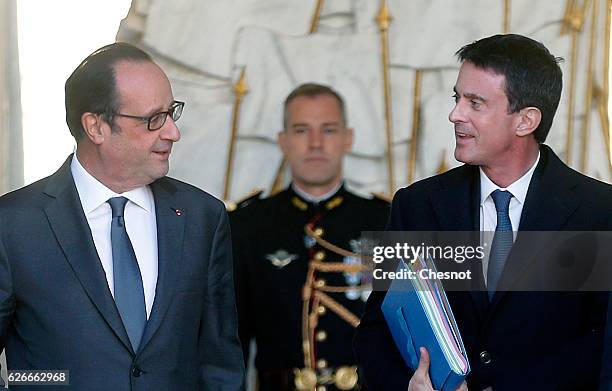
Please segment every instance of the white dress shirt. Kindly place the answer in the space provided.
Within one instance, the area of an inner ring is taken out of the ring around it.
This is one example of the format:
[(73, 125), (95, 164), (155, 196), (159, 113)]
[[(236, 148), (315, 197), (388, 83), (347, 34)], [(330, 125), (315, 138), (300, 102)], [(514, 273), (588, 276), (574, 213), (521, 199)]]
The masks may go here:
[(486, 283), (487, 275), (489, 254), (493, 237), (497, 224), (497, 211), (491, 194), (496, 190), (509, 191), (512, 195), (509, 206), (509, 214), (514, 234), (512, 240), (516, 240), (516, 233), (518, 230), (522, 212), (529, 185), (540, 158), (539, 151), (537, 159), (528, 171), (520, 178), (506, 188), (502, 188), (498, 186), (490, 180), (481, 168), (479, 168), (480, 174), (480, 220), (481, 242), (484, 246), (485, 256), (483, 260), (483, 272)]
[(143, 282), (147, 319), (149, 316), (153, 305), (158, 274), (158, 261), (157, 232), (154, 197), (148, 185), (121, 194), (117, 194), (105, 186), (84, 169), (80, 163), (75, 152), (71, 164), (71, 170), (82, 206), (91, 231), (96, 249), (106, 275), (106, 279), (111, 293), (114, 297), (113, 265), (111, 239), (111, 226), (112, 214), (108, 199), (121, 196), (129, 200), (125, 207), (124, 218), (126, 229), (134, 250), (140, 270)]

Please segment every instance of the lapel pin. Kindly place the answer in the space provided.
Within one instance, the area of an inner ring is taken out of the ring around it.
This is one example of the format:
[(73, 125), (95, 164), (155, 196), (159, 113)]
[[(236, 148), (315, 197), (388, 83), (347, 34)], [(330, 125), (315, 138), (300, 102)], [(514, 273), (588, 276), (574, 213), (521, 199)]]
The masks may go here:
[(179, 209), (175, 209), (175, 212), (177, 216), (181, 216), (183, 212)]

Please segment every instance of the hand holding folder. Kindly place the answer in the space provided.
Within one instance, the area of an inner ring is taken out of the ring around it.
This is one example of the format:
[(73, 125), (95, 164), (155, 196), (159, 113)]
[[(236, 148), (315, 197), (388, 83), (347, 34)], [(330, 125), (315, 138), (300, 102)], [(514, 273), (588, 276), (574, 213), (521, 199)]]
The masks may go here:
[(435, 269), (433, 262), (417, 258), (414, 263), (406, 263), (401, 260), (398, 270), (407, 269), (415, 272), (416, 278), (410, 279), (397, 279), (392, 282), (381, 308), (397, 347), (408, 366), (415, 371), (418, 369), (421, 356), (420, 347), (426, 348), (430, 357), (429, 374), (433, 387), (438, 390), (447, 391), (454, 391), (461, 385), (469, 371), (469, 364), (462, 340), (444, 290), (439, 280), (421, 278), (420, 270), (427, 269)]
[[(429, 354), (426, 349), (422, 347), (420, 351), (421, 356), (420, 357), (419, 364), (409, 383), (408, 391), (432, 391), (433, 387), (429, 375), (429, 369), (430, 361)], [(467, 383), (464, 380), (456, 391), (468, 391)]]

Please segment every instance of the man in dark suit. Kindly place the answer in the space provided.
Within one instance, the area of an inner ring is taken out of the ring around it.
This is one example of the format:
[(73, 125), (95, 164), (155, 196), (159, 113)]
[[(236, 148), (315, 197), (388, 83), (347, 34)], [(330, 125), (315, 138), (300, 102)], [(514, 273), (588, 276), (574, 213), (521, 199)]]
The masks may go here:
[[(612, 187), (589, 178), (567, 167), (544, 142), (551, 125), (561, 95), (562, 75), (556, 59), (542, 44), (520, 35), (497, 35), (479, 40), (460, 49), (457, 54), (462, 63), (454, 90), (455, 106), (448, 118), (454, 125), (456, 140), (455, 158), (467, 164), (442, 174), (419, 182), (397, 192), (393, 201), (388, 231), (604, 231), (612, 229)], [(472, 370), (466, 381), (470, 390), (581, 390), (596, 389), (599, 376), (607, 294), (596, 292), (512, 292), (513, 282), (538, 268), (538, 258), (520, 256), (518, 241), (512, 246), (509, 255), (492, 246), (488, 260), (477, 268), (485, 285), (484, 289), (470, 292), (447, 292), (465, 345)], [(414, 372), (406, 366), (395, 346), (380, 309), (385, 293), (377, 292), (370, 297), (354, 343), (359, 362), (365, 367), (367, 384), (374, 390), (432, 390), (428, 369), (429, 359), (426, 350), (421, 355), (418, 369)]]
[(227, 215), (222, 203), (199, 189), (167, 177), (171, 148), (181, 136), (175, 123), (180, 117), (184, 104), (174, 100), (170, 84), (164, 72), (141, 50), (128, 44), (116, 43), (97, 50), (79, 65), (66, 82), (66, 102), (67, 122), (78, 148), (55, 174), (0, 198), (0, 327), (2, 348), (6, 348), (8, 370), (68, 370), (70, 387), (50, 386), (44, 389), (100, 391), (155, 390), (238, 390), (243, 388), (243, 361), (238, 335), (233, 286), (231, 245)]

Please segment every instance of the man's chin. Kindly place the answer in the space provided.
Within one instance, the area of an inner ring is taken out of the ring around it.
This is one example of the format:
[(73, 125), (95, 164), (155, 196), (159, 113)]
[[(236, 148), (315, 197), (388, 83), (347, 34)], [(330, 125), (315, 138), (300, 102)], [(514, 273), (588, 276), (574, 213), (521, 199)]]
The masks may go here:
[(169, 166), (168, 162), (164, 162), (166, 163), (161, 163), (157, 171), (155, 172), (154, 172), (152, 176), (154, 179), (155, 180), (159, 179), (167, 175), (169, 171)]
[(457, 147), (456, 148), (454, 154), (455, 159), (459, 162), (467, 164), (474, 164), (474, 160), (472, 156), (465, 151)]
[(307, 177), (307, 176), (301, 178), (301, 182), (305, 185), (311, 187), (324, 187), (333, 185), (335, 178), (336, 177), (322, 176), (313, 176)]

